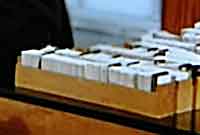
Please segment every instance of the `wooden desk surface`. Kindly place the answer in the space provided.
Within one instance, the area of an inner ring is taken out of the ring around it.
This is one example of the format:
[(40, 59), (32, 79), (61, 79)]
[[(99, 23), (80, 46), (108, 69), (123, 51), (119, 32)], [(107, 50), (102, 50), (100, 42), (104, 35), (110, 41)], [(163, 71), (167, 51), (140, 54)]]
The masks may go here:
[[(0, 112), (0, 128), (5, 129), (2, 130), (2, 134), (10, 130), (11, 129), (15, 132), (26, 132), (20, 129), (27, 129), (24, 127), (30, 127), (30, 129), (34, 130), (38, 128), (42, 130), (44, 134), (44, 129), (48, 129), (52, 125), (59, 125), (60, 122), (64, 122), (63, 123), (60, 130), (58, 126), (58, 130), (64, 131), (63, 126), (65, 126), (65, 123), (72, 124), (68, 127), (74, 126), (76, 128), (78, 127), (79, 119), (80, 118), (83, 127), (89, 126), (91, 127), (87, 130), (92, 131), (94, 130), (88, 130), (90, 129), (95, 129), (93, 134), (96, 133), (96, 128), (101, 128), (97, 131), (105, 130), (101, 133), (107, 134), (107, 133), (112, 135), (108, 130), (114, 130), (116, 134), (116, 132), (124, 134), (129, 132), (137, 134), (149, 134), (149, 132), (152, 132), (160, 134), (190, 134), (194, 135), (200, 133), (200, 112), (195, 112), (195, 117), (191, 117), (191, 113), (186, 113), (160, 120), (154, 119), (144, 118), (146, 117), (126, 113), (101, 106), (94, 106), (94, 105), (82, 102), (70, 100), (71, 99), (63, 99), (59, 97), (55, 97), (52, 95), (44, 95), (40, 93), (31, 93), (29, 89), (24, 91), (18, 87), (15, 93), (5, 93), (0, 90), (0, 105), (1, 103)], [(68, 133), (68, 129), (66, 126), (66, 133), (70, 135), (72, 131), (72, 128)], [(69, 118), (73, 117), (74, 119), (68, 123), (68, 116)], [(16, 130), (16, 123), (20, 123), (19, 124)], [(118, 127), (122, 131), (118, 132)], [(58, 132), (57, 131), (51, 131), (52, 133)], [(31, 123), (35, 123), (32, 127)], [(38, 127), (38, 123), (40, 123), (40, 127)], [(54, 128), (50, 128), (50, 130), (54, 130)], [(79, 131), (73, 131), (77, 133)], [(3, 123), (3, 127), (1, 123)], [(31, 135), (34, 133), (30, 133)], [(89, 135), (90, 133), (86, 134)]]
[(0, 135), (152, 135), (154, 134), (144, 131), (115, 124), (103, 121), (72, 114), (38, 106), (8, 99), (4, 98), (0, 98)]

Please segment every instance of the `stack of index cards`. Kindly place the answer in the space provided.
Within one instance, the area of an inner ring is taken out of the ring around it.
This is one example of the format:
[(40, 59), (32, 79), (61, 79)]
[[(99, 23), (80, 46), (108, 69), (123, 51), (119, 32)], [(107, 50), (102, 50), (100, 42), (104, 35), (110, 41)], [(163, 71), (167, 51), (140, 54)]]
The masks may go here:
[(193, 28), (184, 28), (181, 30), (181, 34), (180, 36), (172, 34), (166, 31), (160, 31), (148, 33), (148, 34), (143, 36), (141, 39), (143, 41), (149, 42), (152, 43), (163, 44), (167, 45), (171, 47), (176, 47), (185, 49), (191, 51), (198, 52), (199, 54), (200, 50), (200, 46), (199, 48), (200, 40), (200, 24), (198, 21)]
[(181, 37), (182, 35), (182, 40), (187, 42), (199, 44), (200, 42), (200, 30), (199, 29), (189, 28), (184, 28), (186, 29), (182, 29), (182, 33)]
[(145, 34), (142, 38), (142, 41), (145, 41), (151, 43), (162, 44), (166, 45), (170, 47), (176, 47), (185, 49), (191, 51), (195, 51), (196, 49), (196, 43), (192, 43), (178, 40), (174, 40), (157, 38), (153, 37), (153, 35), (147, 34), (146, 36)]
[(138, 59), (133, 59), (121, 56), (119, 57), (114, 59), (115, 61), (120, 62), (122, 66), (129, 66), (135, 64), (139, 64), (140, 62), (140, 60)]
[(65, 56), (77, 57), (81, 55), (83, 53), (81, 52), (76, 50), (72, 50), (67, 48), (65, 49), (55, 51), (55, 54)]
[(101, 82), (108, 83), (108, 70), (109, 66), (117, 64), (119, 64), (118, 60), (114, 60), (111, 55), (108, 55), (100, 53), (101, 54), (89, 54), (78, 57), (73, 57), (65, 55), (61, 55), (53, 54), (46, 55), (42, 57), (42, 70), (43, 70), (60, 73), (71, 76), (76, 77), (83, 78), (88, 80), (92, 80)]
[[(144, 41), (139, 42), (138, 43), (141, 47), (142, 48), (133, 49), (132, 50), (124, 48), (108, 46), (109, 45), (99, 45), (91, 47), (93, 49), (99, 49), (103, 48), (102, 51), (103, 52), (109, 52), (112, 54), (116, 53), (126, 57), (127, 56), (131, 58), (143, 60), (147, 60), (154, 61), (156, 57), (157, 54), (164, 51), (165, 53), (164, 57), (162, 56), (166, 62), (176, 63), (182, 65), (180, 64), (185, 64), (200, 65), (200, 55), (196, 54), (195, 52), (189, 51), (186, 49), (181, 48), (173, 46), (169, 46), (161, 42), (159, 45), (159, 43), (155, 43)], [(148, 50), (152, 48), (158, 48), (157, 50), (149, 51)], [(146, 52), (144, 48), (146, 48)], [(120, 50), (121, 48), (121, 52)]]
[(124, 66), (120, 65), (116, 66), (113, 66), (109, 68), (109, 83), (114, 84), (120, 85), (132, 88), (134, 88), (148, 92), (154, 91), (157, 86), (162, 85), (168, 84), (174, 81), (174, 79), (177, 81), (181, 81), (188, 80), (190, 77), (190, 72), (184, 72), (179, 70), (179, 67), (177, 63), (175, 66), (178, 68), (172, 67), (174, 64), (171, 64), (159, 66), (153, 64), (153, 62), (149, 61), (141, 61), (138, 63), (132, 64), (128, 66)]
[(118, 47), (113, 47), (112, 45), (106, 44), (97, 44), (97, 45), (90, 47), (91, 52), (92, 51), (96, 50), (100, 50), (102, 52), (107, 53), (112, 55), (116, 55), (116, 54), (124, 56), (132, 55), (132, 51), (131, 53), (130, 49)]
[(189, 79), (191, 76), (191, 71), (192, 65), (190, 64), (184, 64), (174, 63), (170, 63), (168, 62), (160, 65), (156, 65), (151, 61), (140, 61), (140, 64), (136, 65), (129, 66), (132, 67), (135, 69), (136, 67), (141, 69), (145, 71), (146, 69), (147, 68), (152, 69), (150, 68), (157, 69), (158, 69), (158, 72), (161, 68), (162, 69), (168, 72), (172, 79), (173, 78), (175, 79), (173, 80), (180, 81), (189, 80)]
[(85, 79), (89, 80), (93, 80), (105, 83), (108, 83), (108, 70), (110, 66), (116, 64), (115, 62), (89, 62), (91, 63), (87, 63), (85, 69)]
[(91, 61), (104, 62), (111, 61), (113, 56), (109, 54), (103, 53), (96, 53), (98, 54), (94, 53), (96, 54), (92, 53), (88, 53), (90, 54), (82, 55), (81, 58), (86, 59)]
[[(166, 53), (166, 60), (169, 62), (173, 62), (181, 64), (191, 63), (189, 64), (196, 63), (200, 63), (200, 55), (199, 55), (196, 53), (191, 51), (185, 50), (187, 49), (179, 48), (174, 46), (172, 47), (173, 46), (168, 46), (163, 43), (163, 44), (161, 43), (157, 44), (159, 43), (154, 43), (146, 41), (141, 41), (139, 42), (134, 43), (133, 41), (133, 44), (138, 44), (143, 47), (150, 48), (158, 48), (158, 52), (161, 52), (163, 50), (167, 50)], [(149, 60), (154, 60), (154, 56), (153, 58), (150, 57), (148, 58), (152, 58)], [(145, 56), (142, 57), (148, 56), (145, 54), (140, 54)], [(157, 52), (155, 51), (156, 52), (150, 53), (154, 54)]]
[(136, 79), (138, 71), (124, 66), (113, 66), (109, 68), (109, 83), (123, 86), (131, 88), (137, 88), (136, 85), (137, 87), (136, 83)]
[(61, 56), (56, 54), (50, 54), (42, 57), (42, 70), (44, 70), (58, 73), (62, 73), (62, 74), (71, 76), (80, 78), (84, 78), (85, 76), (85, 67), (89, 62), (85, 60), (80, 59), (72, 57), (65, 56)]
[(196, 22), (194, 25), (195, 30), (196, 29), (200, 29), (200, 22)]
[(104, 45), (100, 44), (102, 45), (97, 45), (90, 48), (92, 50), (100, 50), (105, 53), (114, 54), (122, 55), (122, 56), (139, 59), (152, 60), (154, 55), (157, 52), (155, 51), (150, 51), (149, 53), (148, 49), (144, 48), (129, 49), (125, 48), (117, 47), (113, 47), (108, 45)]
[(47, 47), (40, 50), (32, 50), (22, 51), (21, 58), (21, 63), (24, 67), (25, 66), (36, 68), (39, 68), (41, 61), (41, 57), (46, 54), (53, 52), (56, 50), (56, 47), (48, 46)]
[(199, 29), (191, 28), (183, 28), (181, 31), (181, 33), (182, 35), (186, 33), (190, 33), (196, 35), (200, 35), (200, 30)]
[(136, 81), (137, 87), (139, 90), (143, 90), (149, 92), (153, 91), (158, 85), (162, 85), (171, 83), (172, 81), (172, 77), (169, 73), (168, 70), (160, 68), (153, 66), (146, 66), (144, 67), (141, 63), (140, 66), (135, 65), (131, 65), (130, 68), (137, 70), (137, 77)]
[(155, 31), (157, 32), (153, 32), (153, 37), (156, 38), (162, 39), (175, 40), (180, 40), (180, 36), (173, 34), (167, 31)]
[(130, 67), (120, 66), (113, 66), (109, 68), (109, 83), (114, 84), (121, 85), (127, 87), (134, 88), (148, 92), (152, 92), (157, 86), (158, 85), (162, 85), (171, 83), (172, 81), (171, 75), (168, 72), (168, 70), (163, 69), (155, 67), (143, 67), (139, 64), (134, 64), (136, 65), (131, 65)]
[(90, 61), (90, 62), (86, 64), (85, 71), (85, 79), (98, 81), (106, 83), (108, 83), (108, 71), (109, 67), (116, 64), (120, 64), (120, 62), (119, 61), (112, 58), (112, 55), (110, 55), (103, 53), (94, 54), (90, 53), (92, 54), (88, 54), (81, 56), (82, 59)]
[(167, 70), (172, 77), (174, 77), (175, 81), (179, 82), (189, 80), (191, 76), (192, 75), (188, 72), (184, 72), (176, 70), (167, 69)]
[[(191, 76), (191, 71), (192, 65), (190, 64), (186, 64), (170, 63), (166, 63), (159, 65), (155, 65), (153, 62), (149, 61), (143, 61), (141, 62), (140, 63), (140, 67), (143, 67), (140, 69), (144, 69), (144, 68), (148, 67), (160, 70), (161, 69), (163, 69), (169, 73), (169, 75), (177, 81), (181, 81), (188, 80)], [(136, 68), (135, 67), (134, 64), (132, 67)]]
[(192, 33), (186, 33), (183, 35), (182, 36), (183, 41), (193, 43), (199, 44), (200, 42), (200, 35), (196, 35)]

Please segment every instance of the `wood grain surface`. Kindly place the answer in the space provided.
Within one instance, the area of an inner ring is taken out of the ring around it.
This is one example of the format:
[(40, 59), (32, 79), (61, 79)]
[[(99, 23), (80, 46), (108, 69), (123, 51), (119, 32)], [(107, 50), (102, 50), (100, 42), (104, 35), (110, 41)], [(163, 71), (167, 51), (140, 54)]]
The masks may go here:
[(152, 135), (154, 134), (143, 131), (114, 124), (102, 121), (75, 115), (54, 110), (33, 105), (15, 101), (3, 98), (0, 98), (0, 135)]

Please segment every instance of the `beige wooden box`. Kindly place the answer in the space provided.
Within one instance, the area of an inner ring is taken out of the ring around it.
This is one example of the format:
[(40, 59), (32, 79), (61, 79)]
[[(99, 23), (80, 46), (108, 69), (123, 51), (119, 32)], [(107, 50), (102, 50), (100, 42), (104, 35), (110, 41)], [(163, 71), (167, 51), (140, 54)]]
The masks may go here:
[(200, 77), (198, 77), (197, 80), (197, 87), (196, 100), (196, 110), (200, 110)]
[[(175, 113), (175, 112), (179, 113), (188, 111), (192, 109), (193, 93), (192, 80), (175, 83), (168, 85), (162, 86), (158, 86), (155, 92), (149, 93), (121, 86), (109, 84), (105, 84), (93, 81), (91, 81), (75, 78), (60, 74), (44, 71), (37, 69), (30, 68), (17, 64), (16, 77), (16, 85), (19, 87), (28, 88), (36, 91), (53, 94), (65, 97), (79, 100), (91, 103), (126, 111), (130, 113), (134, 113), (158, 119), (166, 117), (171, 115)], [(197, 107), (200, 109), (200, 104), (198, 103)], [(199, 91), (198, 96), (198, 101), (200, 98)]]

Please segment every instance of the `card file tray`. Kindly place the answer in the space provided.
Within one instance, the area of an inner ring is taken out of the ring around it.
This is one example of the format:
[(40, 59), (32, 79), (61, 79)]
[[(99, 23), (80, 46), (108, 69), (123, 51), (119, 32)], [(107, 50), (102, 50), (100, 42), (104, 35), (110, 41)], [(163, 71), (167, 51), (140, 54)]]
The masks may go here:
[[(185, 81), (168, 84), (169, 85), (158, 86), (155, 91), (150, 93), (139, 90), (111, 84), (106, 84), (94, 81), (85, 80), (72, 77), (56, 73), (44, 71), (38, 69), (27, 67), (22, 66), (21, 64), (17, 64), (16, 73), (16, 83), (17, 87), (27, 88), (37, 92), (52, 94), (77, 100), (95, 104), (117, 109), (131, 113), (142, 115), (153, 118), (161, 119), (167, 117), (175, 113), (180, 113), (189, 111), (193, 109), (193, 99), (194, 95), (193, 90), (192, 80)], [(200, 109), (200, 94), (199, 89), (197, 93), (196, 104), (196, 109)], [(197, 83), (197, 88), (200, 88), (200, 83)]]

